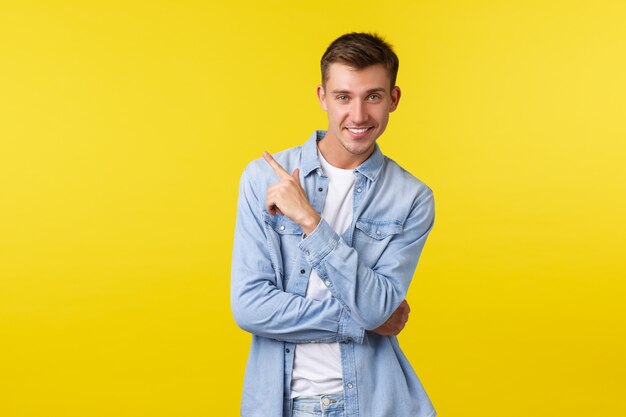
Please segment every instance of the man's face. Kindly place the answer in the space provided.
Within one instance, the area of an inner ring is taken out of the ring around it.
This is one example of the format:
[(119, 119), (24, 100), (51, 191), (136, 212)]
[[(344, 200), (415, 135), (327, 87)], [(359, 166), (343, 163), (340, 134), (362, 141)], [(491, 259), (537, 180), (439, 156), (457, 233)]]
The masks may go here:
[(390, 84), (390, 78), (386, 69), (381, 63), (361, 69), (356, 69), (340, 63), (334, 63), (329, 66), (327, 76), (326, 87), (319, 86), (317, 92), (321, 106), (328, 114), (328, 133), (319, 145), (323, 155), (332, 164), (340, 168), (351, 169), (357, 167), (372, 154), (377, 139), (384, 131), (388, 122), (389, 114), (396, 109), (400, 98), (400, 90), (397, 86), (391, 89)]

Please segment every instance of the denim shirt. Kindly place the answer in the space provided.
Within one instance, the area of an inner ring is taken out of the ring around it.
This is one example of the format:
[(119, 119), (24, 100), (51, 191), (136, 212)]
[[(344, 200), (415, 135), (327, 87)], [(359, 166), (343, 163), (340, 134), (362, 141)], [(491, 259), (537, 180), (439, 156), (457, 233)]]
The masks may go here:
[[(323, 218), (311, 235), (305, 236), (301, 227), (283, 215), (270, 215), (265, 206), (267, 188), (278, 182), (278, 177), (263, 159), (254, 160), (245, 168), (240, 184), (232, 264), (231, 307), (237, 324), (253, 335), (245, 374), (241, 414), (245, 417), (289, 416), (291, 376), (296, 343), (340, 342), (346, 417), (432, 417), (435, 411), (419, 380), (401, 349), (395, 336), (382, 336), (371, 331), (385, 322), (404, 300), (422, 250), (434, 221), (434, 204), (432, 190), (383, 154), (377, 144), (374, 153), (354, 171), (353, 223), (339, 236)], [(275, 154), (274, 158), (289, 172), (300, 167), (300, 179), (311, 205), (318, 213), (322, 212), (328, 186), (328, 178), (323, 175), (317, 155), (317, 141), (323, 139), (326, 131), (315, 131), (304, 145)], [(323, 300), (306, 299), (305, 294), (311, 269), (316, 271), (333, 296)]]

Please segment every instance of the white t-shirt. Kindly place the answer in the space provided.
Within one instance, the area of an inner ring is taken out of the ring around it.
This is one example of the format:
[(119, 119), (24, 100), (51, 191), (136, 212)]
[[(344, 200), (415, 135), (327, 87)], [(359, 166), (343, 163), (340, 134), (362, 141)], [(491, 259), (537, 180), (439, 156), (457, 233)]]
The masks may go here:
[[(295, 352), (292, 375), (291, 398), (302, 396), (313, 396), (336, 393), (343, 390), (341, 358), (339, 344), (335, 343), (319, 343), (297, 344)], [(328, 177), (328, 188), (325, 203), (321, 217), (340, 235), (348, 228), (352, 221), (353, 201), (353, 188), (355, 180), (354, 171), (336, 168), (328, 163), (318, 150), (318, 155), (324, 175)], [(306, 293), (306, 298), (321, 300), (332, 296), (328, 288), (322, 281), (314, 269), (310, 275)]]

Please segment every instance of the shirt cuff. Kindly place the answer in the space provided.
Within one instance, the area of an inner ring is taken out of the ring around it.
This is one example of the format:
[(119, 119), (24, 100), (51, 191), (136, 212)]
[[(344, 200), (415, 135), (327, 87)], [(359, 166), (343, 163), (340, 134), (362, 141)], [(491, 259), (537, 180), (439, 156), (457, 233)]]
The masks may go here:
[(340, 237), (324, 219), (321, 219), (314, 231), (300, 242), (298, 246), (304, 253), (307, 260), (312, 267), (318, 266), (316, 265), (337, 246)]
[(363, 341), (365, 330), (360, 326), (354, 322), (354, 321), (344, 308), (342, 308), (339, 323), (339, 341), (346, 343), (348, 343), (352, 341), (359, 344), (363, 343)]

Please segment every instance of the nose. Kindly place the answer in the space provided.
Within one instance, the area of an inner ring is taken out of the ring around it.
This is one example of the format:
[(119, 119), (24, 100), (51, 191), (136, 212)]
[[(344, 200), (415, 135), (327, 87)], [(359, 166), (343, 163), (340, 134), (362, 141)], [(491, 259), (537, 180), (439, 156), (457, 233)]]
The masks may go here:
[(368, 118), (366, 109), (366, 105), (363, 101), (355, 100), (353, 102), (353, 106), (351, 114), (351, 122), (356, 125), (362, 124), (366, 122)]

